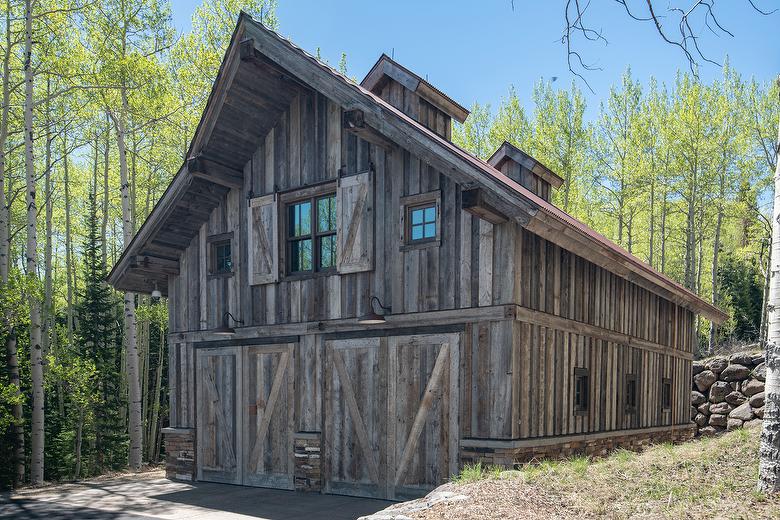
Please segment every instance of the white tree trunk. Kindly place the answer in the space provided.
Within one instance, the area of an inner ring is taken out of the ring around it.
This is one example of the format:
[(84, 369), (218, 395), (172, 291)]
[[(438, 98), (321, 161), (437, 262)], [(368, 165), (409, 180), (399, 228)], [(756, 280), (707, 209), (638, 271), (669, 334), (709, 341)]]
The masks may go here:
[(32, 54), (32, 0), (25, 0), (25, 40), (24, 63), (25, 96), (24, 109), (24, 131), (25, 153), (27, 220), (27, 234), (26, 257), (27, 275), (35, 288), (27, 294), (30, 307), (30, 355), (32, 387), (31, 456), (31, 484), (36, 485), (42, 484), (44, 477), (44, 411), (43, 362), (41, 338), (41, 304), (37, 288), (37, 221), (36, 182), (34, 164), (33, 133), (33, 88), (34, 76), (31, 64)]
[[(135, 304), (134, 293), (126, 292), (124, 296), (124, 328), (128, 389), (129, 410), (128, 427), (130, 440), (129, 457), (130, 470), (137, 471), (141, 468), (143, 430), (141, 408), (141, 393), (139, 373), (139, 359), (137, 346)], [(112, 114), (116, 133), (119, 156), (123, 227), (123, 247), (128, 248), (133, 236), (130, 191), (125, 143), (126, 127), (127, 101), (126, 92), (122, 90), (122, 104), (119, 114)]]
[[(768, 304), (768, 329), (766, 347), (766, 359), (765, 404), (762, 435), (759, 451), (759, 489), (768, 493), (780, 492), (780, 160), (777, 160), (774, 180), (774, 203), (772, 223), (772, 241), (770, 263), (770, 279)], [(780, 143), (780, 121), (778, 127), (778, 143)]]

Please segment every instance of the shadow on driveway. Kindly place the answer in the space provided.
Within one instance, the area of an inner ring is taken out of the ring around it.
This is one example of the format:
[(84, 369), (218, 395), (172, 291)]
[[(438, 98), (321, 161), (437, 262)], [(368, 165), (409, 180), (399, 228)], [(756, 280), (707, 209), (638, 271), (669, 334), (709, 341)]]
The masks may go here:
[(390, 502), (372, 499), (247, 487), (212, 483), (184, 483), (167, 480), (158, 472), (53, 486), (45, 488), (25, 490), (11, 494), (0, 494), (0, 519), (41, 520), (79, 519), (90, 520), (137, 520), (144, 517), (159, 520), (317, 520), (349, 520), (384, 509)]

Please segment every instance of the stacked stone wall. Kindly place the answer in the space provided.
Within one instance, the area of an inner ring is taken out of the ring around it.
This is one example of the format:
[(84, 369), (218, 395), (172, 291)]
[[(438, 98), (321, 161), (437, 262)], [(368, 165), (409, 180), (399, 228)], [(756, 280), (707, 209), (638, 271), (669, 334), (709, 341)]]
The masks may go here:
[(710, 435), (739, 428), (753, 421), (759, 422), (763, 419), (764, 409), (764, 383), (766, 372), (763, 352), (741, 352), (727, 356), (719, 356), (694, 362), (691, 401), (691, 418), (698, 427), (698, 433), (702, 435)]

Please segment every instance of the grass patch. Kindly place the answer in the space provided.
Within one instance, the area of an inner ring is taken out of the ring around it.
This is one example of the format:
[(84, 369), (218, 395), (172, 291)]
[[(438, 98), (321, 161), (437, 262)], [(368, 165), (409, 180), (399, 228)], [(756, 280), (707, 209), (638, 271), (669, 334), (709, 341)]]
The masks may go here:
[(503, 468), (498, 466), (492, 466), (484, 465), (480, 462), (473, 464), (467, 464), (456, 477), (454, 477), (451, 481), (457, 484), (463, 484), (475, 482), (487, 479), (496, 479), (500, 478), (503, 470)]
[[(681, 445), (661, 444), (650, 447), (640, 454), (620, 449), (607, 458), (594, 460), (582, 457), (559, 461), (547, 461), (500, 473), (501, 479), (495, 469), (476, 465), (466, 467), (456, 480), (458, 492), (470, 496), (470, 501), (459, 505), (466, 509), (449, 512), (445, 517), (451, 520), (480, 517), (468, 513), (470, 507), (479, 507), (479, 513), (512, 518), (518, 517), (518, 507), (530, 508), (557, 518), (591, 517), (634, 518), (780, 518), (780, 497), (767, 496), (757, 491), (759, 428), (752, 427), (713, 438), (702, 438)], [(446, 518), (428, 513), (420, 518)]]

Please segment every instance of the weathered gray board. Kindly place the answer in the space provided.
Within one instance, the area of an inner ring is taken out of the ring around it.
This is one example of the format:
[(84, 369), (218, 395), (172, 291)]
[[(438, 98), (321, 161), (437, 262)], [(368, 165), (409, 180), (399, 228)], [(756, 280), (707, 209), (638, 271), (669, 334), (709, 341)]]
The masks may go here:
[(457, 471), (458, 457), (458, 375), (460, 334), (441, 334), (334, 340), (326, 341), (323, 447), (323, 476), (325, 492), (384, 498), (401, 498), (422, 495)]
[(198, 392), (197, 448), (198, 480), (287, 489), (293, 489), (294, 452), (292, 438), (294, 430), (294, 344), (256, 346), (203, 348), (197, 350)]

